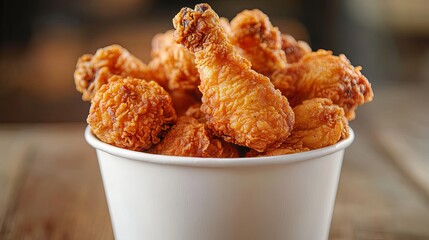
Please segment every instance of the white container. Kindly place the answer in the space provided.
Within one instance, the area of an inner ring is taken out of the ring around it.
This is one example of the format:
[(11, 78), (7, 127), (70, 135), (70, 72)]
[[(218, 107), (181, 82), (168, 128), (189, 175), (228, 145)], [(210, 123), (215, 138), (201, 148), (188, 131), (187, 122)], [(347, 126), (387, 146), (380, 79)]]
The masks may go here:
[(102, 142), (93, 135), (88, 127), (85, 133), (86, 141), (96, 149), (99, 162), (114, 232), (116, 239), (125, 240), (260, 240), (308, 240), (327, 239), (329, 232), (344, 150), (354, 140), (354, 132), (350, 130), (350, 137), (332, 146), (301, 153), (270, 157), (225, 159), (178, 157), (149, 154), (122, 149)]

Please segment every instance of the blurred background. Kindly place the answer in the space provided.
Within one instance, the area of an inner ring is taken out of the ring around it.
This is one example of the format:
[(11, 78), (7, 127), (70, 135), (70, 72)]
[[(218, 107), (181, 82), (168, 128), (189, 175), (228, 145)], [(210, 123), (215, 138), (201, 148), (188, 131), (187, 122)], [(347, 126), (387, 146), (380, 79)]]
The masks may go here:
[[(73, 82), (73, 72), (78, 57), (85, 53), (93, 53), (99, 48), (115, 43), (122, 45), (145, 62), (149, 61), (151, 39), (156, 32), (163, 32), (172, 28), (171, 19), (182, 6), (193, 6), (199, 1), (111, 0), (20, 0), (2, 0), (0, 52), (0, 122), (57, 122), (84, 121), (90, 105), (81, 101)], [(336, 55), (344, 52), (354, 65), (362, 65), (364, 73), (371, 82), (376, 93), (379, 88), (396, 84), (420, 84), (429, 80), (429, 18), (426, 13), (429, 8), (429, 2), (425, 0), (322, 0), (297, 0), (279, 1), (275, 0), (255, 1), (250, 0), (242, 1), (213, 1), (209, 2), (219, 15), (231, 18), (244, 8), (259, 8), (269, 15), (274, 25), (279, 27), (282, 32), (289, 33), (298, 39), (308, 41), (313, 49), (332, 49)]]

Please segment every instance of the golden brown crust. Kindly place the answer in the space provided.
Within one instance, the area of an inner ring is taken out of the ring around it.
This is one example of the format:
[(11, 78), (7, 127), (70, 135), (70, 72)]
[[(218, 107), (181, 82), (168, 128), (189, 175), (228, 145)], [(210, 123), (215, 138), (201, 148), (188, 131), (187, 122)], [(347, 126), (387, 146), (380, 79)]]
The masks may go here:
[(172, 105), (171, 99), (167, 92), (154, 81), (148, 82), (137, 78), (113, 76), (109, 80), (108, 84), (103, 85), (92, 99), (90, 111), (87, 121), (92, 131), (98, 138), (104, 142), (120, 147), (133, 150), (142, 150), (147, 149), (160, 141), (160, 137), (165, 133), (176, 120), (176, 115)]
[(201, 110), (201, 103), (197, 103), (192, 105), (186, 110), (185, 115), (191, 117), (192, 117), (203, 123), (205, 123), (207, 122), (205, 112), (204, 114)]
[(332, 145), (349, 136), (349, 131), (348, 122), (344, 114), (344, 110), (340, 107), (333, 104), (331, 100), (324, 98), (314, 98), (303, 102), (303, 103), (293, 108), (295, 115), (295, 124), (290, 136), (276, 149), (271, 150), (261, 153), (251, 151), (246, 154), (247, 157), (264, 156), (271, 156), (295, 153), (316, 149)]
[(236, 147), (218, 138), (213, 137), (206, 128), (205, 125), (194, 118), (186, 116), (182, 116), (167, 134), (162, 141), (149, 150), (150, 153), (175, 156), (201, 157), (224, 158), (239, 157)]
[(370, 82), (360, 73), (361, 67), (354, 67), (344, 55), (334, 56), (331, 51), (320, 50), (313, 52), (307, 43), (280, 32), (260, 10), (243, 10), (230, 22), (225, 18), (219, 18), (208, 4), (197, 4), (194, 9), (184, 8), (172, 19), (175, 29), (154, 36), (152, 43), (152, 59), (147, 66), (118, 44), (99, 49), (94, 55), (86, 54), (78, 59), (74, 78), (77, 90), (82, 93), (82, 100), (91, 100), (91, 108), (87, 121), (93, 132), (101, 141), (127, 149), (167, 155), (217, 158), (271, 156), (303, 152), (332, 145), (349, 136), (348, 121), (354, 119), (356, 107), (372, 100), (373, 94)]
[(175, 39), (195, 55), (196, 63), (200, 74), (201, 82), (200, 89), (203, 95), (201, 111), (206, 114), (208, 127), (218, 136), (229, 142), (252, 148), (258, 151), (263, 151), (269, 148), (275, 148), (285, 140), (291, 131), (294, 120), (294, 114), (288, 103), (287, 99), (281, 95), (280, 91), (276, 91), (268, 78), (252, 70), (249, 62), (238, 54), (234, 47), (230, 44), (223, 29), (220, 25), (218, 15), (206, 4), (197, 4), (194, 10), (184, 7), (176, 16), (173, 21), (176, 30)]
[(232, 35), (232, 31), (230, 23), (228, 19), (224, 17), (220, 17), (219, 19), (220, 25), (224, 30), (229, 39), (231, 40)]
[(277, 27), (273, 27), (267, 15), (257, 9), (252, 10), (245, 10), (237, 14), (237, 16), (231, 20), (230, 29), (230, 39), (233, 44), (238, 47), (239, 53), (244, 57), (250, 61), (254, 70), (267, 76), (270, 76), (276, 69), (282, 69), (286, 67), (286, 57), (285, 53), (282, 49), (281, 33)]
[(295, 106), (301, 103), (305, 100), (313, 98), (326, 98), (331, 99), (333, 103), (338, 105), (344, 109), (347, 119), (351, 120), (355, 118), (355, 110), (357, 106), (372, 101), (373, 93), (369, 81), (360, 73), (361, 67), (353, 67), (350, 62), (344, 55), (334, 56), (331, 51), (319, 50), (317, 52), (313, 52), (306, 54), (297, 62), (289, 65), (285, 69), (275, 72), (271, 77), (273, 84), (288, 98), (291, 105)]
[(148, 79), (156, 81), (156, 82), (166, 90), (168, 91), (169, 90), (168, 85), (168, 79), (164, 70), (164, 68), (160, 58), (153, 58), (148, 64), (148, 76), (144, 79)]
[(201, 100), (193, 94), (185, 90), (181, 89), (176, 89), (169, 92), (169, 93), (172, 99), (174, 108), (175, 108), (177, 115), (180, 116), (185, 115), (185, 113), (191, 106), (196, 104), (201, 105)]
[(185, 90), (197, 96), (200, 95), (198, 88), (200, 81), (198, 70), (195, 65), (195, 59), (193, 54), (192, 54), (182, 46), (174, 41), (173, 36), (174, 30), (170, 30), (164, 33), (155, 35), (152, 41), (152, 55), (153, 59), (149, 66), (156, 71), (162, 71), (162, 73), (155, 73), (160, 76), (168, 83), (168, 88), (170, 91), (179, 89), (180, 90)]
[(281, 146), (292, 146), (298, 144), (305, 148), (307, 148), (311, 150), (328, 146), (336, 143), (343, 138), (347, 138), (349, 133), (348, 122), (345, 116), (343, 109), (337, 105), (333, 104), (331, 100), (326, 98), (315, 98), (305, 101), (301, 104), (293, 108), (295, 115), (295, 123), (294, 128), (291, 134)]
[(96, 55), (86, 54), (79, 58), (76, 67), (74, 74), (75, 85), (77, 90), (82, 93), (82, 99), (86, 101), (90, 101), (97, 91), (102, 86), (107, 83), (108, 79), (114, 75), (127, 76), (139, 78), (147, 78), (149, 75), (149, 68), (137, 58), (131, 54), (124, 48), (118, 45), (112, 45), (104, 48), (99, 48), (95, 54)]
[(305, 54), (310, 52), (312, 51), (310, 47), (307, 42), (301, 41), (297, 41), (290, 35), (286, 34), (282, 34), (281, 37), (281, 47), (284, 52), (285, 52), (287, 61), (289, 63), (293, 63), (299, 61)]

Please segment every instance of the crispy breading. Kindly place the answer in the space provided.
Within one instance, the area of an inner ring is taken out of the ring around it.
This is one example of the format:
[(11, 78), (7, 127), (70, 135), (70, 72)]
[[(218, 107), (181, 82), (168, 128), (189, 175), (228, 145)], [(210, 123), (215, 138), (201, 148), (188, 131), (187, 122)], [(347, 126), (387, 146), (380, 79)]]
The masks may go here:
[(108, 83), (103, 85), (92, 99), (90, 111), (87, 121), (92, 131), (101, 141), (120, 147), (133, 150), (144, 150), (149, 148), (154, 144), (158, 143), (163, 135), (176, 120), (176, 115), (172, 103), (171, 98), (165, 90), (154, 81), (149, 82), (136, 78), (129, 77), (125, 78), (118, 76), (114, 76), (108, 80)]
[(201, 103), (197, 103), (192, 105), (186, 110), (185, 115), (188, 116), (195, 118), (200, 121), (200, 122), (205, 123), (207, 122), (205, 112), (204, 114), (201, 110)]
[(192, 106), (196, 104), (201, 105), (201, 100), (193, 94), (188, 91), (181, 89), (174, 89), (176, 90), (171, 90), (169, 93), (172, 99), (174, 108), (175, 108), (177, 115), (180, 116), (185, 115), (185, 112)]
[(348, 121), (344, 114), (344, 110), (337, 105), (334, 105), (330, 99), (322, 98), (314, 98), (305, 101), (301, 104), (293, 108), (295, 115), (295, 124), (290, 136), (276, 149), (271, 150), (261, 153), (251, 151), (246, 154), (247, 157), (264, 156), (271, 156), (295, 153), (316, 149), (332, 145), (343, 139), (347, 138), (349, 135)]
[(305, 54), (310, 52), (312, 51), (310, 47), (307, 42), (303, 41), (299, 41), (295, 40), (295, 38), (290, 35), (286, 34), (282, 34), (281, 37), (281, 47), (284, 52), (285, 52), (287, 61), (289, 63), (293, 63), (299, 61)]
[(233, 45), (237, 46), (237, 49), (241, 55), (251, 62), (252, 66), (252, 69), (267, 76), (271, 75), (276, 70), (285, 68), (287, 62), (285, 53), (282, 49), (281, 33), (277, 27), (273, 27), (267, 15), (257, 9), (252, 10), (245, 10), (237, 14), (237, 16), (231, 20), (229, 37)]
[(333, 104), (331, 100), (326, 98), (315, 98), (305, 101), (301, 104), (293, 108), (295, 115), (295, 123), (294, 128), (291, 134), (282, 145), (289, 146), (293, 146), (298, 143), (301, 146), (310, 150), (324, 147), (335, 144), (340, 140), (348, 137), (349, 133), (348, 122), (343, 109), (337, 105)]
[(347, 119), (351, 120), (355, 118), (355, 109), (360, 105), (372, 101), (373, 97), (373, 93), (369, 82), (366, 77), (361, 74), (361, 67), (353, 67), (348, 59), (344, 55), (334, 56), (331, 51), (320, 50), (306, 54), (297, 62), (289, 65), (284, 69), (275, 72), (271, 77), (273, 83), (288, 99), (292, 107), (300, 104), (305, 100), (313, 98), (327, 98), (344, 109)]
[(195, 61), (200, 74), (201, 82), (200, 89), (203, 95), (201, 109), (206, 115), (208, 127), (212, 130), (215, 135), (221, 137), (225, 140), (236, 144), (249, 147), (261, 152), (267, 149), (278, 147), (287, 137), (292, 129), (294, 121), (294, 114), (286, 99), (271, 83), (269, 78), (252, 70), (250, 62), (243, 58), (230, 43), (223, 28), (220, 27), (219, 18), (208, 4), (197, 4), (194, 9), (184, 8), (173, 18), (173, 23), (176, 29), (175, 36), (176, 41), (184, 46), (195, 55)]
[(155, 73), (162, 79), (168, 83), (168, 89), (171, 91), (179, 89), (180, 90), (185, 90), (199, 97), (200, 95), (198, 88), (200, 81), (198, 70), (195, 65), (194, 55), (192, 54), (182, 46), (174, 41), (173, 36), (174, 30), (170, 30), (164, 33), (155, 35), (152, 41), (152, 50), (151, 54), (153, 59), (149, 65), (154, 71), (160, 71), (163, 73)]
[(175, 156), (202, 157), (223, 158), (239, 157), (238, 151), (235, 146), (211, 135), (203, 123), (192, 117), (183, 116), (178, 118), (178, 121), (166, 135), (160, 143), (159, 143), (153, 148), (148, 151), (151, 153)]
[(90, 101), (97, 91), (102, 86), (107, 83), (108, 79), (114, 75), (119, 75), (125, 77), (129, 76), (132, 77), (141, 78), (149, 80), (151, 79), (150, 70), (146, 65), (137, 58), (131, 54), (124, 48), (118, 45), (111, 45), (104, 48), (98, 49), (94, 55), (88, 54), (81, 56), (78, 60), (74, 74), (75, 85), (77, 90), (82, 93), (82, 99), (86, 101)]

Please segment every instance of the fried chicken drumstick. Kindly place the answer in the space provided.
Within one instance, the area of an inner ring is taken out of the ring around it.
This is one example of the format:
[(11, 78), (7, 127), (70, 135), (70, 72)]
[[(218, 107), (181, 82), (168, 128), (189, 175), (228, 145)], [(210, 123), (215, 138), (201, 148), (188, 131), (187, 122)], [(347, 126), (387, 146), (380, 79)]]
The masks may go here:
[(201, 111), (206, 114), (208, 127), (213, 131), (215, 135), (221, 137), (225, 140), (242, 146), (246, 146), (261, 152), (267, 149), (278, 147), (288, 136), (294, 123), (294, 114), (287, 100), (271, 83), (269, 78), (252, 70), (250, 62), (243, 58), (230, 43), (223, 29), (220, 25), (218, 16), (208, 4), (197, 4), (194, 10), (183, 7), (173, 20), (176, 31), (174, 36), (176, 41), (182, 45), (195, 55), (195, 61), (200, 74), (201, 81), (200, 90), (203, 94)]

